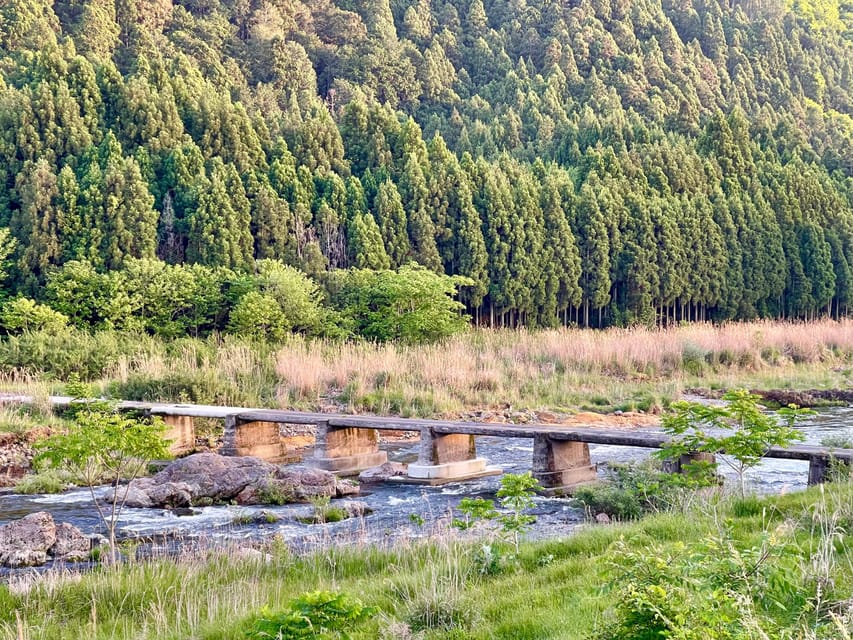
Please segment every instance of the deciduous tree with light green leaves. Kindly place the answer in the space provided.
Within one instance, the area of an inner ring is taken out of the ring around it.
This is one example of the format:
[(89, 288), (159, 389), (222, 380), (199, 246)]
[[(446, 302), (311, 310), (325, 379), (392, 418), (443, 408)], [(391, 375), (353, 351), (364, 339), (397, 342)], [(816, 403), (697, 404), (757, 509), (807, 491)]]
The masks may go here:
[(722, 460), (737, 474), (739, 491), (742, 496), (746, 495), (745, 473), (757, 465), (773, 446), (785, 447), (804, 438), (803, 433), (795, 428), (797, 421), (812, 412), (792, 405), (779, 409), (774, 415), (763, 410), (758, 403), (759, 397), (744, 390), (735, 390), (723, 395), (726, 406), (712, 406), (700, 403), (680, 402), (672, 404), (674, 412), (663, 416), (662, 421), (663, 431), (673, 439), (656, 454), (663, 459), (677, 459), (686, 454), (695, 453), (724, 453)]
[[(127, 413), (121, 413), (107, 403), (82, 397), (90, 395), (85, 386), (78, 384), (69, 385), (71, 394), (78, 396), (71, 404), (72, 421), (66, 432), (56, 434), (39, 443), (38, 459), (47, 461), (51, 466), (69, 469), (88, 486), (99, 517), (107, 530), (110, 546), (110, 559), (113, 564), (117, 560), (116, 533), (118, 519), (125, 505), (132, 480), (144, 474), (150, 461), (169, 457), (167, 442), (163, 436), (165, 425), (159, 417), (139, 418)], [(115, 479), (103, 492), (95, 490), (106, 479)]]

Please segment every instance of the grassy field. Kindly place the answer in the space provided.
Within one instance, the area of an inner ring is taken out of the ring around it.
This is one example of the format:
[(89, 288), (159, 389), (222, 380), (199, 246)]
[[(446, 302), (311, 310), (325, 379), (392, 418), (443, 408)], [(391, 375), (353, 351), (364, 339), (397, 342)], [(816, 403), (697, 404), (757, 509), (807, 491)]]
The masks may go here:
[[(281, 609), (292, 599), (308, 591), (326, 589), (356, 597), (379, 611), (368, 623), (353, 634), (353, 638), (451, 638), (524, 640), (649, 637), (638, 635), (615, 635), (613, 624), (622, 621), (636, 594), (657, 593), (649, 587), (666, 588), (672, 607), (684, 603), (685, 624), (697, 625), (697, 635), (676, 637), (848, 639), (853, 560), (847, 528), (853, 520), (853, 485), (838, 484), (786, 496), (737, 500), (708, 495), (691, 512), (659, 514), (634, 523), (593, 526), (567, 539), (524, 544), (518, 557), (510, 557), (511, 547), (493, 543), (505, 556), (495, 564), (483, 558), (482, 543), (447, 533), (419, 543), (402, 534), (386, 549), (352, 544), (297, 558), (273, 543), (268, 560), (252, 560), (237, 552), (223, 550), (180, 558), (100, 568), (84, 575), (57, 574), (18, 579), (0, 589), (0, 638), (5, 640), (70, 639), (240, 639), (262, 608)], [(701, 627), (703, 614), (725, 620), (721, 593), (737, 606), (736, 622), (746, 635), (712, 635)], [(632, 630), (639, 635), (644, 617), (635, 613)]]
[(432, 346), (305, 340), (295, 335), (284, 346), (242, 342), (233, 338), (185, 339), (166, 342), (147, 336), (107, 333), (92, 336), (74, 331), (56, 335), (32, 334), (0, 340), (0, 370), (6, 372), (4, 387), (43, 395), (62, 390), (62, 381), (75, 374), (96, 383), (102, 390), (121, 398), (157, 401), (187, 401), (236, 405), (314, 409), (330, 407), (350, 411), (419, 416), (457, 415), (476, 410), (629, 410), (658, 411), (687, 389), (744, 387), (766, 389), (848, 388), (853, 382), (853, 322), (822, 322), (807, 324), (756, 322), (717, 326), (698, 324), (666, 329), (510, 331), (472, 330)]

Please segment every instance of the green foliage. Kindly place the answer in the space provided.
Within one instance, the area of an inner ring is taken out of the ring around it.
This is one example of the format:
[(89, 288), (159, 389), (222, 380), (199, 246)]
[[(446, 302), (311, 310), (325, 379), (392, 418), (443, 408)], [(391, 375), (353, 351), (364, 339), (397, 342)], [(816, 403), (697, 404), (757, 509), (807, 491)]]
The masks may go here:
[(495, 510), (493, 501), (480, 498), (466, 498), (460, 500), (456, 508), (463, 514), (464, 519), (453, 519), (452, 526), (462, 530), (468, 530), (478, 522), (497, 518), (499, 513)]
[(468, 283), (464, 278), (441, 276), (419, 266), (407, 265), (396, 271), (379, 271), (353, 270), (338, 275), (333, 286), (337, 291), (333, 298), (342, 314), (351, 319), (359, 333), (368, 338), (381, 341), (396, 340), (415, 343), (435, 341), (461, 331), (467, 326), (462, 304), (454, 300), (458, 286)]
[[(179, 271), (158, 276), (156, 289), (174, 290), (176, 306), (152, 304), (150, 316), (122, 298), (133, 282), (100, 281), (91, 306), (84, 295), (71, 297), (96, 312), (78, 315), (58, 288), (43, 289), (52, 271), (80, 261), (102, 274), (158, 257), (171, 266), (194, 265), (251, 274), (257, 260), (275, 259), (322, 281), (330, 270), (350, 267), (383, 270), (414, 262), (438, 274), (468, 278), (457, 298), (477, 321), (499, 326), (577, 324), (587, 326), (779, 317), (845, 316), (853, 299), (853, 206), (849, 197), (853, 140), (849, 59), (853, 50), (853, 12), (848, 1), (816, 0), (749, 2), (697, 0), (631, 8), (594, 1), (579, 14), (574, 3), (543, 7), (461, 2), (446, 6), (421, 0), (289, 6), (240, 2), (48, 2), (12, 0), (2, 7), (0, 41), (0, 277), (9, 293), (49, 301), (79, 328), (133, 327), (168, 336), (225, 329), (229, 313), (209, 313), (209, 298), (227, 293), (216, 287), (190, 287)], [(314, 332), (289, 316), (289, 305), (279, 301), (288, 323), (294, 330)], [(189, 301), (205, 297), (195, 320), (190, 322)]]
[(536, 492), (540, 487), (538, 480), (532, 477), (531, 471), (520, 474), (505, 474), (501, 479), (501, 488), (496, 492), (502, 507), (510, 512), (501, 516), (500, 521), (505, 532), (511, 535), (514, 541), (516, 553), (518, 553), (521, 539), (535, 521), (535, 517), (524, 512), (534, 506), (533, 498)]
[(74, 486), (76, 479), (72, 473), (59, 469), (47, 469), (40, 472), (24, 476), (14, 487), (14, 492), (22, 494), (55, 494), (60, 493)]
[(595, 636), (603, 640), (614, 640), (670, 638), (682, 640), (746, 640), (758, 637), (775, 637), (775, 625), (770, 614), (781, 611), (792, 619), (808, 610), (812, 605), (809, 599), (815, 595), (807, 586), (793, 582), (785, 555), (794, 543), (784, 525), (765, 534), (757, 545), (749, 546), (738, 544), (729, 529), (725, 528), (701, 541), (689, 543), (676, 542), (665, 545), (643, 545), (641, 541), (620, 540), (610, 549), (609, 582), (615, 594), (615, 619)]
[(496, 520), (500, 523), (502, 531), (512, 539), (517, 555), (521, 539), (535, 521), (535, 517), (525, 513), (534, 505), (533, 498), (540, 487), (539, 483), (529, 471), (523, 474), (504, 474), (501, 479), (501, 487), (497, 493), (503, 512), (496, 511), (494, 501), (480, 498), (462, 498), (456, 508), (464, 515), (464, 519), (454, 519), (451, 525), (462, 530), (469, 529), (479, 522)]
[(36, 302), (28, 298), (19, 297), (5, 302), (0, 309), (0, 324), (7, 332), (12, 333), (32, 331), (47, 331), (56, 332), (66, 327), (68, 322), (67, 317), (45, 305)]
[(723, 397), (727, 406), (715, 406), (698, 403), (681, 402), (672, 404), (673, 413), (666, 414), (662, 420), (663, 431), (672, 438), (669, 444), (655, 454), (662, 459), (678, 459), (683, 455), (696, 452), (702, 452), (714, 454), (723, 452), (727, 455), (726, 461), (737, 474), (741, 494), (745, 496), (745, 474), (747, 470), (757, 465), (772, 446), (784, 447), (804, 438), (803, 434), (795, 428), (796, 422), (803, 416), (813, 412), (792, 406), (782, 408), (777, 412), (779, 419), (764, 412), (758, 404), (759, 397), (744, 390), (727, 392)]
[(704, 468), (693, 473), (668, 473), (648, 464), (636, 465), (609, 465), (607, 476), (603, 481), (579, 487), (573, 492), (573, 497), (593, 515), (604, 513), (614, 519), (622, 521), (637, 519), (647, 514), (678, 509), (683, 504), (688, 501), (690, 494), (701, 487), (712, 485), (716, 482), (712, 470)]
[(249, 338), (279, 341), (284, 337), (286, 320), (283, 312), (277, 301), (270, 296), (253, 291), (245, 294), (235, 306), (230, 315), (228, 326), (229, 332)]
[(4, 285), (9, 275), (9, 258), (14, 252), (16, 245), (15, 239), (11, 237), (8, 228), (0, 227), (0, 285)]
[(275, 613), (268, 609), (263, 611), (251, 630), (246, 633), (246, 637), (256, 639), (296, 640), (301, 638), (318, 640), (347, 639), (352, 637), (348, 634), (377, 613), (376, 609), (363, 606), (360, 601), (345, 594), (322, 591), (307, 592), (292, 601), (285, 612)]
[[(98, 515), (108, 531), (113, 562), (115, 559), (116, 526), (127, 496), (130, 481), (144, 473), (150, 460), (168, 457), (168, 447), (162, 436), (165, 426), (159, 417), (140, 419), (111, 409), (106, 403), (91, 400), (84, 385), (69, 383), (69, 392), (76, 398), (70, 409), (73, 421), (65, 433), (55, 434), (39, 443), (37, 461), (43, 461), (55, 468), (69, 470), (90, 488)], [(106, 495), (106, 506), (95, 497), (95, 487), (103, 476), (128, 480), (128, 485), (120, 486), (117, 480)]]

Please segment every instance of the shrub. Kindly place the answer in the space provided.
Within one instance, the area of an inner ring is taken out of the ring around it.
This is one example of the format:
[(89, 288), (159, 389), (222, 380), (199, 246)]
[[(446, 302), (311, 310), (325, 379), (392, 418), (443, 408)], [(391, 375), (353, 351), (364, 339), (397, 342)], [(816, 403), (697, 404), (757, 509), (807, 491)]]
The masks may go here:
[(598, 640), (648, 640), (664, 638), (683, 640), (745, 640), (774, 637), (775, 626), (766, 615), (767, 610), (783, 611), (794, 617), (809, 610), (813, 594), (808, 587), (793, 582), (789, 566), (782, 560), (791, 543), (787, 526), (782, 525), (775, 530), (767, 532), (756, 546), (738, 544), (727, 528), (704, 540), (686, 545), (681, 542), (647, 545), (619, 540), (610, 551), (608, 584), (616, 591), (613, 622), (599, 631)]
[(4, 304), (0, 313), (0, 323), (6, 331), (12, 333), (43, 330), (55, 332), (60, 330), (67, 326), (68, 318), (64, 315), (46, 306), (28, 298), (19, 297), (8, 301)]
[(354, 269), (330, 275), (329, 287), (333, 294), (333, 301), (342, 314), (350, 318), (356, 331), (367, 338), (383, 341), (398, 339), (410, 343), (432, 342), (466, 329), (468, 317), (461, 313), (465, 307), (455, 299), (458, 286), (468, 284), (468, 279), (441, 275), (419, 266), (407, 265), (396, 271), (374, 271)]
[(772, 446), (787, 446), (805, 436), (793, 427), (799, 418), (811, 411), (798, 409), (793, 405), (781, 409), (777, 412), (782, 421), (762, 411), (758, 404), (759, 397), (743, 390), (729, 392), (723, 396), (727, 406), (710, 406), (699, 403), (679, 402), (672, 405), (674, 412), (663, 417), (662, 422), (663, 430), (672, 438), (669, 445), (654, 454), (663, 459), (679, 459), (682, 455), (698, 452), (715, 453), (726, 452), (725, 462), (737, 473), (741, 495), (745, 495), (745, 474), (747, 470), (757, 465)]
[(47, 469), (38, 473), (28, 475), (22, 478), (14, 487), (14, 492), (22, 494), (55, 494), (60, 493), (74, 486), (74, 475), (64, 470), (54, 469)]
[(324, 311), (319, 302), (322, 296), (318, 285), (302, 272), (275, 260), (257, 260), (256, 265), (259, 290), (266, 296), (275, 300), (284, 315), (284, 326), (289, 330), (312, 333), (318, 331), (323, 323)]
[(593, 514), (604, 513), (617, 520), (630, 520), (637, 519), (647, 514), (668, 510), (682, 503), (685, 493), (712, 483), (713, 478), (705, 476), (686, 476), (664, 472), (648, 464), (637, 465), (611, 465), (608, 469), (608, 475), (604, 481), (580, 487), (574, 491), (574, 498)]
[[(37, 445), (40, 451), (36, 461), (44, 460), (55, 468), (70, 470), (90, 488), (97, 512), (108, 532), (112, 561), (116, 560), (116, 533), (117, 521), (124, 507), (131, 481), (145, 472), (150, 460), (168, 457), (168, 447), (162, 436), (165, 426), (160, 418), (139, 419), (119, 413), (104, 403), (86, 401), (72, 403), (69, 409), (74, 421), (65, 433), (53, 435)], [(99, 483), (103, 472), (116, 479), (123, 478), (129, 481), (123, 487), (116, 481), (107, 495), (103, 506), (95, 497), (94, 488)], [(76, 383), (68, 385), (74, 398), (83, 397), (73, 392), (83, 386)]]
[(286, 331), (286, 318), (279, 303), (273, 297), (254, 291), (247, 293), (241, 298), (232, 311), (229, 318), (228, 332), (254, 339), (266, 339), (276, 341), (282, 340)]
[(287, 640), (310, 639), (318, 640), (340, 638), (348, 638), (347, 632), (352, 631), (370, 618), (376, 613), (376, 609), (363, 606), (360, 601), (343, 594), (324, 591), (317, 591), (304, 594), (290, 603), (287, 610), (281, 613), (273, 613), (268, 610), (263, 611), (250, 630), (246, 634), (248, 638)]

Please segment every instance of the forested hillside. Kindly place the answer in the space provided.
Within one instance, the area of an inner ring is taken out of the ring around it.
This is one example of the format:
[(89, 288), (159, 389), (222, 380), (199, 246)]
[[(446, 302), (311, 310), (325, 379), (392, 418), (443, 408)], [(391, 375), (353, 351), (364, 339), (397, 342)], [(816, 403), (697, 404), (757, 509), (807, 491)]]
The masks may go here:
[(80, 315), (63, 303), (96, 273), (121, 273), (136, 279), (186, 263), (181, 278), (225, 268), (234, 280), (275, 259), (299, 269), (326, 288), (334, 286), (336, 268), (392, 269), (413, 261), (437, 272), (468, 277), (459, 297), (477, 321), (502, 325), (613, 324), (711, 318), (809, 317), (847, 313), (853, 289), (853, 4), (823, 0), (604, 0), (55, 0), (2, 0), (0, 9), (0, 227), (8, 227), (6, 295), (24, 295), (44, 301), (82, 323), (98, 324), (103, 309)]

